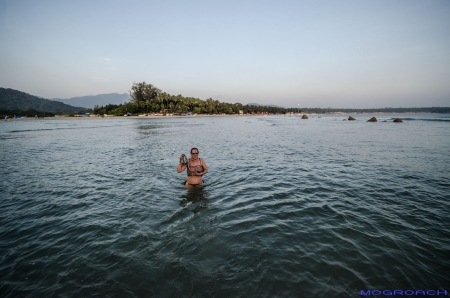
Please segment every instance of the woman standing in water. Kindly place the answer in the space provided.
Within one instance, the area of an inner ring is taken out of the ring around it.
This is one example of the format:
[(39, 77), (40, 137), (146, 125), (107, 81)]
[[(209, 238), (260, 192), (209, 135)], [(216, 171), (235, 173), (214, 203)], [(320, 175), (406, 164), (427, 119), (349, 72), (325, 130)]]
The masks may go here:
[[(178, 164), (177, 168), (177, 172), (180, 173), (187, 169), (187, 180), (185, 181), (185, 185), (199, 186), (203, 185), (202, 175), (206, 174), (208, 172), (208, 168), (205, 161), (201, 158), (199, 158), (199, 150), (196, 148), (192, 148), (190, 151), (191, 157), (186, 164), (181, 164), (183, 163)], [(181, 159), (183, 155), (179, 157)]]

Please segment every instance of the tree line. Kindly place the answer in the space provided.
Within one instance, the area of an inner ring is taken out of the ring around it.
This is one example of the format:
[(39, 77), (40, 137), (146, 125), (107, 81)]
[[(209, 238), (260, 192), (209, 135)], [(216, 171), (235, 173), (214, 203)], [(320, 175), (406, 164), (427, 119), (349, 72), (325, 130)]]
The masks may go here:
[(146, 84), (144, 81), (139, 83), (134, 83), (129, 94), (131, 98), (130, 102), (118, 105), (95, 106), (93, 110), (94, 114), (102, 114), (123, 115), (127, 113), (137, 114), (150, 113), (158, 113), (169, 114), (180, 113), (213, 114), (225, 113), (226, 114), (237, 114), (243, 109), (243, 105), (239, 103), (232, 104), (218, 101), (211, 98), (204, 100), (192, 97), (185, 97), (181, 95), (172, 95), (162, 91), (151, 84)]
[(87, 109), (79, 107), (74, 107), (61, 103), (40, 98), (12, 89), (0, 88), (0, 117), (19, 115), (31, 117), (36, 115), (39, 117), (48, 117), (75, 112), (82, 113), (87, 113), (115, 115), (121, 116), (128, 113), (135, 114), (161, 113), (164, 114), (181, 114), (189, 112), (199, 114), (239, 114), (241, 110), (245, 114), (270, 114), (305, 113), (309, 114), (313, 113), (320, 114), (335, 113), (339, 112), (344, 113), (418, 113), (422, 112), (429, 113), (450, 113), (450, 107), (395, 108), (363, 109), (310, 108), (286, 108), (274, 106), (264, 106), (255, 104), (227, 103), (218, 101), (211, 98), (204, 100), (192, 97), (185, 97), (181, 95), (172, 95), (162, 91), (153, 85), (143, 82), (138, 83), (134, 83), (130, 91), (131, 102), (118, 105), (111, 104), (104, 106), (97, 106), (93, 109)]
[(345, 109), (323, 108), (286, 108), (274, 106), (250, 105), (244, 105), (240, 103), (230, 103), (222, 102), (209, 98), (205, 100), (192, 97), (185, 97), (181, 95), (172, 95), (162, 91), (154, 85), (143, 82), (133, 84), (130, 91), (131, 101), (126, 103), (117, 105), (111, 104), (104, 106), (95, 106), (92, 113), (97, 114), (122, 115), (129, 113), (134, 114), (146, 114), (151, 113), (174, 114), (190, 113), (201, 114), (239, 114), (241, 110), (245, 114), (274, 114), (299, 113), (312, 113), (323, 114), (340, 112), (349, 113), (394, 113), (417, 112), (442, 113), (450, 113), (450, 108), (437, 107), (427, 108), (392, 108), (370, 109)]
[(222, 102), (209, 98), (205, 100), (192, 97), (185, 97), (181, 95), (172, 95), (162, 91), (153, 85), (143, 82), (138, 83), (134, 83), (130, 91), (131, 101), (126, 103), (117, 105), (111, 104), (104, 106), (95, 106), (92, 113), (97, 114), (122, 115), (129, 113), (134, 114), (154, 113), (173, 114), (193, 113), (198, 114), (238, 114), (242, 111), (245, 114), (285, 114), (289, 109), (271, 106), (249, 105), (244, 105), (240, 103), (230, 103)]

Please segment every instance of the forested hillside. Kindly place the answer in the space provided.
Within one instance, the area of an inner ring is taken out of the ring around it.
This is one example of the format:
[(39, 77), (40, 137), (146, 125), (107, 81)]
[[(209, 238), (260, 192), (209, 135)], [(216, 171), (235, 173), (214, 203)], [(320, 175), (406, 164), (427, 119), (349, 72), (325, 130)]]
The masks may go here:
[(8, 88), (0, 88), (0, 109), (5, 110), (26, 110), (33, 109), (39, 111), (43, 111), (57, 113), (71, 113), (80, 111), (86, 109), (82, 107), (74, 107), (57, 101), (53, 101), (35, 96), (16, 90)]

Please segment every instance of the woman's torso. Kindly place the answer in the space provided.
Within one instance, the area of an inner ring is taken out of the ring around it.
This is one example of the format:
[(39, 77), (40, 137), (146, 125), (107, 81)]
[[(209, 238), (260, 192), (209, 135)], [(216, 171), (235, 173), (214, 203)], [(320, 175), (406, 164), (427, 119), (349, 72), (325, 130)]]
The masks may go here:
[(202, 175), (197, 173), (200, 173), (204, 171), (203, 163), (201, 157), (196, 160), (189, 159), (188, 161), (187, 174), (188, 175), (187, 179), (187, 183), (192, 184), (202, 184)]

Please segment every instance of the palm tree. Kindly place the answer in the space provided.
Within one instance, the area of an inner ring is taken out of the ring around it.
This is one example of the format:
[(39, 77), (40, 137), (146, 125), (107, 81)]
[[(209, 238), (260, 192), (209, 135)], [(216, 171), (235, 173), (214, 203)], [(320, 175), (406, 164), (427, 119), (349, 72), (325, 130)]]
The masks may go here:
[(176, 96), (172, 96), (171, 101), (172, 99), (172, 108), (173, 106), (172, 112), (176, 112), (177, 105), (178, 106), (179, 106), (183, 104), (183, 96), (180, 94)]
[(162, 103), (163, 107), (163, 108), (167, 113), (169, 105), (171, 101), (171, 96), (165, 92), (161, 93), (157, 96), (159, 103)]
[(189, 98), (186, 98), (186, 103), (185, 103), (187, 107), (188, 107), (190, 112), (193, 112), (195, 106), (196, 108), (199, 104), (199, 100), (195, 98), (191, 97), (187, 97)]
[(204, 106), (205, 104), (205, 108), (208, 113), (212, 113), (214, 109), (214, 100), (211, 98), (209, 98), (205, 101)]

